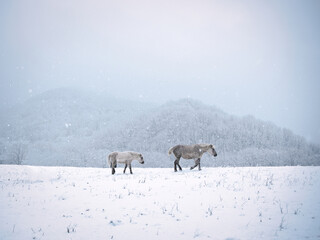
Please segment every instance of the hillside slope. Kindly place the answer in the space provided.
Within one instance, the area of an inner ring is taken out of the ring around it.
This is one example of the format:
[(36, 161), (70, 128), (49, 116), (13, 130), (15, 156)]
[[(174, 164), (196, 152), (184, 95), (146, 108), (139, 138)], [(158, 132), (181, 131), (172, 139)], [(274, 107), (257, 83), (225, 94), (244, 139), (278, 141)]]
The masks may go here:
[[(161, 166), (172, 164), (173, 158), (168, 162), (167, 152), (170, 147), (179, 144), (210, 143), (214, 144), (218, 153), (218, 158), (214, 159), (204, 154), (206, 161), (203, 163), (209, 166), (241, 166), (262, 165), (266, 166), (279, 165), (320, 165), (319, 147), (307, 143), (304, 138), (296, 135), (287, 129), (280, 128), (269, 122), (260, 121), (251, 116), (241, 117), (237, 117), (227, 114), (215, 107), (205, 105), (198, 101), (187, 99), (182, 100), (168, 103), (149, 112), (130, 124), (127, 124), (121, 131), (111, 132), (105, 135), (99, 142), (104, 144), (100, 146), (109, 146), (113, 149), (125, 150), (126, 149), (135, 149), (142, 152), (146, 152), (149, 160), (152, 161), (152, 166)], [(165, 160), (159, 161), (159, 158)]]
[[(219, 157), (213, 158), (205, 154), (202, 162), (202, 166), (250, 166), (261, 165), (265, 166), (278, 165), (320, 165), (320, 147), (307, 143), (304, 138), (294, 134), (289, 130), (280, 128), (271, 123), (258, 120), (250, 116), (238, 117), (230, 115), (215, 107), (205, 105), (198, 101), (187, 99), (169, 102), (161, 106), (122, 100), (85, 91), (70, 89), (56, 89), (34, 97), (2, 114), (0, 119), (0, 162), (8, 163), (40, 165), (105, 166), (105, 158), (109, 152), (117, 150), (126, 150), (141, 151), (145, 156), (147, 167), (168, 167), (173, 165), (173, 156), (169, 157), (167, 153), (168, 149), (177, 144), (211, 143), (215, 145)], [(190, 165), (190, 162), (182, 161), (182, 165)]]
[(0, 126), (0, 160), (7, 163), (16, 163), (21, 160), (24, 164), (45, 165), (63, 165), (86, 166), (101, 166), (103, 160), (108, 151), (105, 147), (101, 152), (95, 150), (94, 139), (111, 129), (116, 129), (125, 124), (130, 119), (134, 119), (154, 105), (146, 104), (118, 99), (82, 90), (66, 88), (62, 88), (49, 91), (34, 97), (23, 103), (12, 108), (1, 115)]

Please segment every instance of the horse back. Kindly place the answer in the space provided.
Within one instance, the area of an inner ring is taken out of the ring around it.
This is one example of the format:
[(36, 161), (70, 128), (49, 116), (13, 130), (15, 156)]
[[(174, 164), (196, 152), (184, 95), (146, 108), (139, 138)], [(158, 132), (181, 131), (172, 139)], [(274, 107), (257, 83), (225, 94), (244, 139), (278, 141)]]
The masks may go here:
[(202, 154), (200, 150), (199, 152), (199, 146), (197, 145), (180, 145), (179, 151), (181, 155), (184, 159), (192, 159), (196, 158), (201, 157)]

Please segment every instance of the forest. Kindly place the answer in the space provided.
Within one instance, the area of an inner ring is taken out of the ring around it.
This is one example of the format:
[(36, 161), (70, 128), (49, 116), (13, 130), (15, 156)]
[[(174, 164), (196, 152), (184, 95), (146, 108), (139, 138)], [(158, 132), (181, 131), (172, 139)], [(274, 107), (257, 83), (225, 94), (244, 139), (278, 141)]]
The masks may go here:
[[(202, 166), (281, 166), (304, 165), (320, 165), (320, 147), (305, 140), (288, 129), (281, 128), (270, 122), (263, 121), (250, 116), (236, 116), (227, 113), (215, 106), (206, 105), (197, 100), (187, 98), (176, 101), (170, 101), (162, 105), (121, 99), (94, 93), (88, 91), (65, 88), (60, 88), (43, 93), (13, 107), (6, 109), (1, 109), (0, 126), (0, 164), (18, 164), (52, 166), (67, 166), (106, 167), (106, 156), (113, 151), (123, 151), (127, 150), (141, 152), (144, 156), (146, 162), (145, 167), (173, 167), (173, 156), (168, 156), (168, 149), (174, 145), (181, 144), (210, 143), (214, 145), (218, 153), (218, 157), (214, 158), (206, 153), (202, 159)], [(188, 165), (193, 164), (183, 159), (182, 164)]]

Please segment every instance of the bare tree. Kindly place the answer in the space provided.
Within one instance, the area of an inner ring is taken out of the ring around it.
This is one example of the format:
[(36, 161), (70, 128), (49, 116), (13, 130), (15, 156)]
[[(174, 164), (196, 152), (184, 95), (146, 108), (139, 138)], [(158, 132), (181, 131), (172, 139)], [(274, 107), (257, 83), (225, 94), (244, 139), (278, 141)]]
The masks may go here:
[(23, 143), (19, 142), (18, 143), (14, 143), (11, 148), (11, 160), (13, 164), (21, 165), (24, 160), (25, 160), (27, 153), (27, 145)]

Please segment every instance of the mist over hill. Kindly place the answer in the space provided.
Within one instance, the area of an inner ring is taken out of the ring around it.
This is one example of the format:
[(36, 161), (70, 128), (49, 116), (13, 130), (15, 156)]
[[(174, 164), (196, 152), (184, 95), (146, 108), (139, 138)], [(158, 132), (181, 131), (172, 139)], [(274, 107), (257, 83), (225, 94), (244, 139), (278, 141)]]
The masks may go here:
[(148, 159), (152, 160), (152, 165), (157, 166), (163, 166), (163, 160), (167, 165), (171, 166), (174, 159), (166, 157), (169, 147), (179, 144), (210, 143), (214, 144), (218, 153), (217, 159), (205, 154), (203, 158), (202, 165), (213, 166), (250, 166), (261, 165), (265, 166), (288, 165), (319, 165), (320, 162), (319, 147), (308, 143), (304, 138), (296, 135), (287, 129), (280, 128), (271, 123), (258, 120), (251, 116), (241, 117), (232, 116), (215, 107), (205, 105), (198, 101), (190, 99), (183, 99), (179, 101), (170, 102), (155, 109), (132, 122), (127, 124), (122, 130), (112, 131), (101, 138), (96, 146), (111, 146), (111, 148), (120, 150), (131, 149), (135, 149), (145, 153)]
[(14, 163), (23, 162), (23, 164), (48, 165), (101, 166), (109, 150), (106, 146), (101, 152), (96, 151), (93, 144), (95, 139), (110, 129), (115, 129), (126, 123), (128, 119), (133, 119), (152, 107), (154, 105), (122, 100), (82, 90), (65, 88), (61, 88), (46, 92), (40, 95), (33, 97), (24, 103), (7, 110), (1, 114), (0, 129), (1, 134), (0, 143), (0, 160), (7, 163), (10, 162)]
[[(287, 129), (280, 128), (269, 122), (258, 120), (251, 116), (237, 117), (226, 113), (216, 107), (205, 105), (198, 101), (190, 99), (184, 99), (177, 101), (172, 101), (160, 106), (156, 105), (118, 99), (86, 91), (64, 88), (49, 91), (34, 97), (23, 103), (1, 113), (0, 124), (0, 162), (5, 163), (45, 165), (91, 166), (104, 167), (106, 157), (111, 151), (122, 150), (138, 151), (144, 154), (146, 162), (145, 166), (152, 167), (172, 167), (174, 158), (167, 154), (169, 148), (177, 144), (211, 143), (215, 145), (218, 155), (217, 159), (205, 154), (202, 160), (202, 166), (254, 166), (258, 165), (267, 166), (292, 165), (320, 165), (320, 147), (309, 143), (302, 137), (296, 135)], [(181, 160), (182, 165), (188, 166), (193, 165), (191, 161)]]

